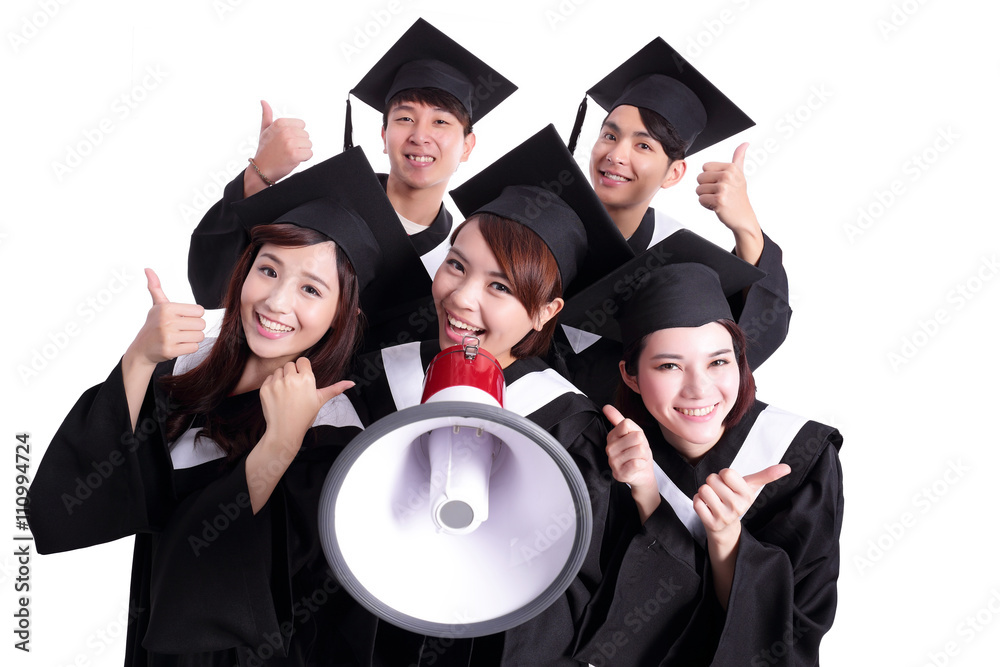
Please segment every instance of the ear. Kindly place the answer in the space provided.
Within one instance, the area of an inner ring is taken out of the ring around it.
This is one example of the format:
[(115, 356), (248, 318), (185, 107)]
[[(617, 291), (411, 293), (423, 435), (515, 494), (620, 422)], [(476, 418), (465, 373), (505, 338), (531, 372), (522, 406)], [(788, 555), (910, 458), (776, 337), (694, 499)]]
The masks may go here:
[(641, 396), (641, 392), (639, 386), (637, 376), (632, 376), (627, 373), (625, 367), (625, 362), (620, 360), (619, 365), (620, 373), (624, 383), (633, 391)]
[(552, 319), (557, 316), (564, 306), (564, 300), (561, 298), (557, 298), (542, 306), (535, 318), (533, 329), (539, 331)]
[(464, 147), (461, 159), (460, 161), (463, 162), (467, 161), (476, 143), (475, 133), (471, 132), (464, 137)]
[(686, 172), (686, 162), (683, 158), (676, 160), (672, 160), (667, 169), (667, 172), (660, 187), (664, 189), (677, 184), (682, 179)]
[(386, 134), (386, 129), (384, 126), (381, 130), (381, 137), (383, 144), (383, 153), (387, 155), (388, 149), (387, 151)]

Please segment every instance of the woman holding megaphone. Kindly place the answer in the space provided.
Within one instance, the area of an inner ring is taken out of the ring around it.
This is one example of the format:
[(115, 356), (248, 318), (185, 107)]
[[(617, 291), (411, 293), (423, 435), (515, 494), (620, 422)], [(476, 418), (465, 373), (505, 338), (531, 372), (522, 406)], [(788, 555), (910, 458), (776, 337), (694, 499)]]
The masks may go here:
[(202, 307), (170, 302), (153, 271), (146, 269), (153, 305), (142, 328), (106, 381), (83, 394), (48, 446), (30, 490), (30, 524), (40, 552), (65, 551), (135, 535), (127, 664), (212, 665), (261, 664), (356, 664), (351, 656), (371, 651), (370, 646), (356, 646), (374, 637), (375, 618), (361, 612), (328, 571), (316, 537), (316, 498), (331, 462), (362, 426), (343, 391), (354, 383), (343, 380), (362, 333), (359, 296), (380, 269), (383, 256), (378, 236), (398, 230), (398, 221), (359, 148), (314, 167), (325, 170), (355, 198), (356, 205), (318, 196), (305, 178), (294, 178), (252, 200), (245, 219), (251, 238), (230, 279), (219, 337), (205, 339)]

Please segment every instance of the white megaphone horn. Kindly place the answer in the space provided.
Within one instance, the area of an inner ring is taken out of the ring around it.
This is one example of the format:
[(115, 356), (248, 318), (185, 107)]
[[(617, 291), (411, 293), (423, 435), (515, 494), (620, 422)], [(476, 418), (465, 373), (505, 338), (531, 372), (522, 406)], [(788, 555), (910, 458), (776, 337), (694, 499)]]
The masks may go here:
[(582, 565), (590, 540), (593, 524), (588, 491), (577, 466), (562, 445), (536, 423), (503, 408), (505, 384), (500, 364), (473, 339), (440, 352), (427, 368), (421, 405), (407, 408), (380, 419), (356, 437), (335, 462), (325, 482), (319, 506), (320, 537), (326, 557), (341, 584), (364, 607), (394, 625), (420, 634), (454, 638), (483, 636), (507, 630), (541, 613), (565, 592)]

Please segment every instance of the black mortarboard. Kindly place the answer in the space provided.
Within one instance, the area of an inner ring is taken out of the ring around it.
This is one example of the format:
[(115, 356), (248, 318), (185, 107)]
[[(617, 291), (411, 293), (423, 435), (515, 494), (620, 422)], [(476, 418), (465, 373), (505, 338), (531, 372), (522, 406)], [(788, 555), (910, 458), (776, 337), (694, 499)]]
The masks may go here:
[(718, 319), (733, 319), (726, 297), (734, 295), (766, 275), (763, 271), (688, 230), (679, 230), (621, 266), (569, 301), (560, 316), (560, 321), (582, 330), (621, 341), (626, 345), (648, 333), (664, 328), (700, 326)]
[(430, 281), (379, 181), (360, 147), (356, 147), (291, 176), (279, 183), (233, 205), (242, 223), (248, 230), (257, 225), (284, 222), (314, 229), (328, 236), (347, 254), (357, 274), (362, 292), (362, 305), (366, 312), (430, 294)]
[[(383, 113), (390, 99), (402, 90), (418, 88), (433, 88), (443, 90), (458, 99), (469, 113), (473, 123), (478, 121), (515, 91), (517, 87), (487, 64), (422, 18), (416, 21), (384, 55), (349, 93)], [(353, 144), (350, 99), (348, 95), (345, 128), (345, 150)]]
[(566, 148), (554, 127), (550, 124), (449, 194), (467, 219), (478, 213), (485, 212), (513, 220), (530, 228), (542, 238), (556, 259), (562, 278), (564, 295), (575, 293), (631, 258), (633, 254), (583, 173)]
[[(586, 92), (607, 112), (622, 104), (650, 109), (670, 122), (687, 145), (685, 153), (689, 155), (714, 144), (754, 125), (753, 121), (675, 50), (661, 38), (656, 38)], [(575, 148), (586, 111), (586, 94), (582, 102), (568, 143), (571, 153)]]

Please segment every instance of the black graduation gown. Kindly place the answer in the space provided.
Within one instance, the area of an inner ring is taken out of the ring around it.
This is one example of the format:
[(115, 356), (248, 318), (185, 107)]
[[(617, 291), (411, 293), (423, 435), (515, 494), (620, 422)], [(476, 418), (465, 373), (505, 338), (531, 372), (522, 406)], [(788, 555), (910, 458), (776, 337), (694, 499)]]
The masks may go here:
[[(564, 445), (580, 469), (589, 490), (594, 522), (591, 545), (582, 568), (571, 586), (557, 602), (531, 621), (500, 634), (473, 639), (453, 640), (418, 636), (384, 623), (379, 626), (378, 645), (408, 646), (409, 662), (399, 664), (480, 666), (497, 665), (538, 665), (577, 664), (568, 657), (579, 620), (601, 578), (602, 547), (612, 478), (605, 453), (606, 431), (602, 418), (591, 401), (538, 358), (516, 360), (504, 370), (509, 407), (512, 395), (541, 395), (539, 387), (547, 381), (556, 384), (561, 389), (545, 391), (546, 402), (524, 416), (544, 428)], [(440, 349), (437, 340), (401, 346), (364, 357), (359, 367), (355, 388), (349, 392), (365, 425), (398, 410), (418, 403), (425, 369)], [(391, 357), (398, 363), (402, 358), (411, 363), (395, 365), (408, 367), (408, 373), (388, 373), (386, 359)], [(410, 398), (401, 398), (398, 405), (392, 390), (401, 386), (407, 386)]]
[[(779, 347), (786, 337), (791, 316), (791, 308), (788, 301), (788, 279), (782, 263), (782, 250), (764, 233), (764, 246), (758, 266), (767, 275), (748, 289), (745, 295), (739, 294), (730, 297), (729, 302), (734, 318), (746, 335), (748, 340), (747, 357), (751, 370), (755, 370)], [(552, 366), (560, 370), (565, 369), (570, 380), (599, 405), (614, 403), (614, 394), (620, 380), (618, 364), (622, 357), (622, 347), (620, 342), (604, 338), (579, 351), (574, 350), (563, 327), (559, 327), (554, 340)], [(653, 208), (649, 208), (635, 233), (627, 242), (637, 255), (680, 227), (675, 221), (663, 222)]]
[[(242, 172), (225, 187), (222, 199), (208, 210), (191, 235), (188, 258), (188, 277), (196, 303), (210, 309), (221, 308), (234, 266), (249, 242), (249, 235), (233, 207), (234, 203), (243, 200), (243, 174)], [(426, 300), (404, 304), (396, 304), (391, 313), (375, 312), (370, 305), (366, 311), (371, 326), (366, 330), (363, 350), (372, 351), (387, 346), (423, 339), (437, 328), (435, 311), (428, 293)], [(408, 236), (413, 247), (421, 258), (431, 279), (444, 257), (454, 220), (442, 203), (435, 220), (424, 231)], [(377, 174), (383, 188), (387, 187), (387, 174)]]
[[(262, 510), (254, 515), (250, 506), (244, 455), (235, 460), (215, 459), (175, 471), (163, 435), (171, 402), (155, 380), (174, 371), (175, 360), (158, 365), (132, 433), (120, 362), (105, 382), (84, 393), (48, 445), (29, 492), (29, 522), (40, 553), (65, 551), (135, 535), (126, 662), (129, 666), (244, 665), (369, 665), (377, 619), (360, 608), (338, 585), (321, 554), (316, 527), (318, 498), (327, 471), (342, 447), (360, 431), (360, 422), (346, 398), (328, 403), (304, 439), (303, 447)], [(258, 391), (228, 398), (218, 409), (235, 417), (259, 406)]]
[[(635, 505), (625, 485), (616, 485), (611, 511), (631, 516), (630, 522), (619, 522), (618, 548), (599, 591), (587, 612), (586, 626), (574, 656), (593, 665), (714, 665), (817, 665), (821, 638), (833, 623), (837, 599), (836, 584), (839, 572), (839, 541), (843, 512), (842, 477), (838, 454), (842, 439), (837, 429), (812, 421), (806, 421), (757, 401), (743, 420), (725, 433), (719, 443), (696, 465), (689, 465), (657, 432), (646, 432), (656, 460), (676, 491), (677, 512), (665, 499), (644, 525), (640, 525)], [(790, 475), (767, 485), (745, 515), (728, 608), (725, 612), (716, 598), (704, 537), (687, 527), (699, 522), (690, 500), (709, 474), (731, 466), (744, 448), (744, 456), (770, 448), (764, 458), (736, 460), (754, 470), (735, 468), (745, 475), (781, 461), (792, 467)]]

